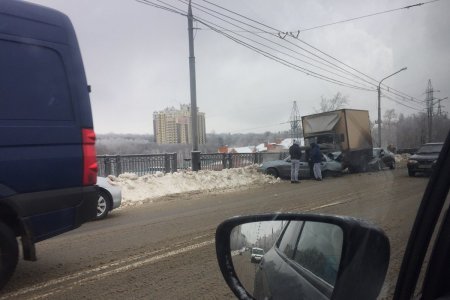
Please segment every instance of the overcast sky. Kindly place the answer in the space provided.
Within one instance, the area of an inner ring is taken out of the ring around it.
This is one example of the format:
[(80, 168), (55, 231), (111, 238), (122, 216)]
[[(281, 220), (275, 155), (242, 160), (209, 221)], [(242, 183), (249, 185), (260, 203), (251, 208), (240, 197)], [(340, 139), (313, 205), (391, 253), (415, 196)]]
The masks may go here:
[[(96, 133), (153, 133), (152, 112), (190, 102), (187, 20), (184, 16), (145, 5), (132, 0), (31, 0), (34, 2), (60, 10), (71, 18), (78, 36), (89, 84), (93, 87), (91, 97)], [(209, 29), (204, 24), (196, 23), (195, 48), (197, 79), (197, 105), (206, 115), (207, 132), (225, 133), (277, 131), (286, 130), (291, 112), (293, 101), (297, 101), (300, 115), (314, 113), (322, 96), (328, 98), (339, 92), (347, 96), (350, 108), (369, 110), (373, 121), (377, 116), (377, 92), (363, 91), (341, 86), (310, 76), (267, 58)], [(430, 78), (439, 98), (449, 96), (450, 62), (450, 0), (441, 0), (429, 4), (317, 29), (301, 32), (300, 39), (378, 81), (406, 66), (408, 69), (384, 81), (387, 85), (422, 101)], [(349, 0), (343, 1), (321, 0), (288, 1), (250, 0), (209, 0), (214, 3), (279, 30), (291, 32), (329, 23), (415, 4), (421, 0)], [(258, 43), (253, 45), (298, 66), (353, 85), (374, 89), (376, 85), (362, 81), (354, 76), (373, 82), (355, 71), (342, 67), (353, 75), (324, 66), (329, 63), (340, 64), (290, 36), (283, 40), (266, 33), (256, 33), (271, 41), (266, 41), (251, 33), (238, 32), (272, 48), (268, 49)], [(205, 13), (198, 6), (193, 8), (193, 15), (235, 31), (240, 29)], [(393, 108), (408, 115), (417, 111), (383, 97), (382, 111)], [(239, 17), (201, 0), (194, 0), (194, 4), (204, 6), (235, 18)], [(260, 24), (251, 23), (260, 30), (240, 24), (245, 30), (277, 32)], [(188, 7), (180, 0), (162, 0), (185, 11)], [(425, 105), (391, 96), (398, 101), (419, 109)], [(442, 101), (446, 111), (450, 109), (450, 101)], [(320, 70), (299, 60), (309, 62), (326, 70)], [(227, 22), (238, 23), (222, 16)], [(304, 54), (316, 60), (311, 62)], [(251, 44), (242, 37), (235, 36)]]

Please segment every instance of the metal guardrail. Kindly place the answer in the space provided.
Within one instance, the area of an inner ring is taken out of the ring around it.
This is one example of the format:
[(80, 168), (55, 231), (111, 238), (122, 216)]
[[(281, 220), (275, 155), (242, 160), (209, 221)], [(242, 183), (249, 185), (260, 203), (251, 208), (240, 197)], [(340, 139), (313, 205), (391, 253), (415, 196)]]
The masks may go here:
[[(165, 154), (135, 155), (98, 155), (97, 159), (99, 171), (98, 172), (99, 176), (117, 175), (127, 172), (134, 173), (140, 176), (147, 174), (153, 174), (157, 172), (169, 173), (176, 172), (181, 169), (191, 169), (191, 159), (180, 159), (176, 153), (167, 153)], [(224, 169), (244, 167), (255, 164), (260, 164), (266, 161), (283, 159), (288, 156), (288, 152), (278, 152), (274, 153), (269, 152), (265, 153), (232, 153), (224, 154), (220, 153), (208, 154), (200, 154), (201, 169), (219, 171)]]
[(98, 172), (99, 176), (116, 175), (114, 176), (127, 172), (134, 173), (141, 176), (147, 174), (152, 174), (158, 172), (169, 173), (177, 170), (177, 153), (167, 153), (165, 154), (135, 155), (103, 155), (97, 156), (97, 159), (99, 171)]

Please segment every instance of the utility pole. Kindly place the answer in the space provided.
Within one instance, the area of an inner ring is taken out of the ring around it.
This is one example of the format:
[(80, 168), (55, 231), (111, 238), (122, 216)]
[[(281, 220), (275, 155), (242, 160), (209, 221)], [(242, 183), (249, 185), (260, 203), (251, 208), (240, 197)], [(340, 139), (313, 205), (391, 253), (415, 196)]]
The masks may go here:
[(448, 97), (444, 97), (446, 98), (437, 99), (437, 101), (436, 101), (438, 104), (437, 114), (438, 116), (442, 116), (443, 115), (441, 103), (442, 101), (448, 99)]
[(200, 170), (200, 153), (198, 150), (198, 132), (197, 117), (196, 84), (195, 61), (194, 49), (193, 26), (193, 17), (191, 5), (191, 0), (189, 0), (188, 11), (188, 25), (189, 47), (189, 59), (190, 81), (191, 110), (191, 125), (192, 137), (193, 149), (191, 154), (192, 160), (192, 170), (196, 171)]
[(292, 108), (289, 123), (290, 121), (290, 130), (291, 138), (292, 138), (298, 141), (300, 137), (300, 126), (301, 118), (298, 109), (296, 101), (293, 101), (293, 106)]
[(406, 66), (398, 71), (384, 78), (379, 82), (378, 89), (377, 88), (378, 92), (378, 146), (381, 147), (381, 84), (384, 80), (393, 76), (398, 73), (407, 69)]
[(429, 79), (428, 84), (426, 91), (427, 114), (428, 128), (428, 137), (427, 141), (432, 143), (432, 138), (433, 130), (432, 125), (433, 127), (433, 115), (434, 107), (433, 109), (434, 103), (433, 92), (433, 87), (431, 83), (431, 79)]

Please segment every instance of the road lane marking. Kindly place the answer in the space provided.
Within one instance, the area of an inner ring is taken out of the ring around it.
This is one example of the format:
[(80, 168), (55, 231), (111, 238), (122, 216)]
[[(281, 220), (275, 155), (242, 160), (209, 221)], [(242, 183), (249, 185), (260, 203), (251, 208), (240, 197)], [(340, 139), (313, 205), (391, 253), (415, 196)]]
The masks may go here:
[[(87, 275), (103, 271), (114, 268), (112, 271), (117, 270), (127, 271), (123, 268), (129, 267), (136, 268), (142, 264), (147, 264), (172, 256), (189, 251), (214, 243), (214, 239), (208, 241), (188, 246), (159, 255), (149, 257), (151, 258), (145, 258), (147, 257), (174, 248), (172, 247), (168, 247), (146, 253), (136, 255), (89, 270), (82, 271), (43, 283), (37, 284), (21, 290), (1, 296), (0, 300), (10, 299), (9, 298), (21, 296), (57, 285), (61, 285), (69, 281), (76, 280)], [(97, 278), (102, 278), (102, 274), (107, 274), (112, 275), (111, 271), (106, 272), (87, 277), (91, 280)], [(56, 292), (44, 294), (30, 299), (38, 299), (55, 293)], [(85, 281), (87, 280), (82, 279), (75, 282), (74, 284)], [(142, 260), (135, 263), (131, 263), (137, 260)], [(117, 267), (124, 264), (129, 264), (121, 267)], [(57, 291), (62, 289), (53, 289)]]
[(346, 200), (344, 201), (339, 201), (323, 205), (315, 207), (308, 209), (304, 210), (307, 211), (312, 211), (328, 207), (335, 206), (341, 204), (343, 204), (347, 202), (349, 202), (352, 200)]
[(91, 273), (100, 271), (131, 261), (135, 260), (140, 259), (149, 255), (157, 253), (165, 250), (169, 248), (165, 248), (147, 253), (137, 255), (124, 259), (105, 265), (96, 268), (78, 272), (74, 274), (65, 276), (60, 278), (51, 280), (45, 283), (40, 283), (28, 288), (23, 289), (17, 292), (11, 293), (0, 297), (0, 300), (9, 299), (7, 298), (16, 297), (25, 294), (33, 292), (37, 290), (43, 289), (51, 286), (60, 284), (70, 280), (73, 280)]

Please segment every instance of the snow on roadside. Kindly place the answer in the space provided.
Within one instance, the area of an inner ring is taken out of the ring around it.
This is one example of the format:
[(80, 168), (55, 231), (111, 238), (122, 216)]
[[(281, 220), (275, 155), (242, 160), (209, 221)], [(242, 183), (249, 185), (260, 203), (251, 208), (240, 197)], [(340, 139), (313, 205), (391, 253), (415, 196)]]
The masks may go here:
[(122, 187), (122, 201), (121, 208), (126, 207), (139, 205), (160, 197), (174, 194), (192, 192), (204, 192), (231, 191), (247, 186), (269, 184), (280, 182), (280, 180), (264, 174), (257, 172), (257, 165), (241, 168), (225, 169), (221, 171), (214, 171), (202, 170), (197, 172), (187, 171), (183, 171), (170, 174), (159, 173), (140, 176), (133, 173), (125, 173), (118, 176), (109, 176), (110, 181), (114, 184)]

